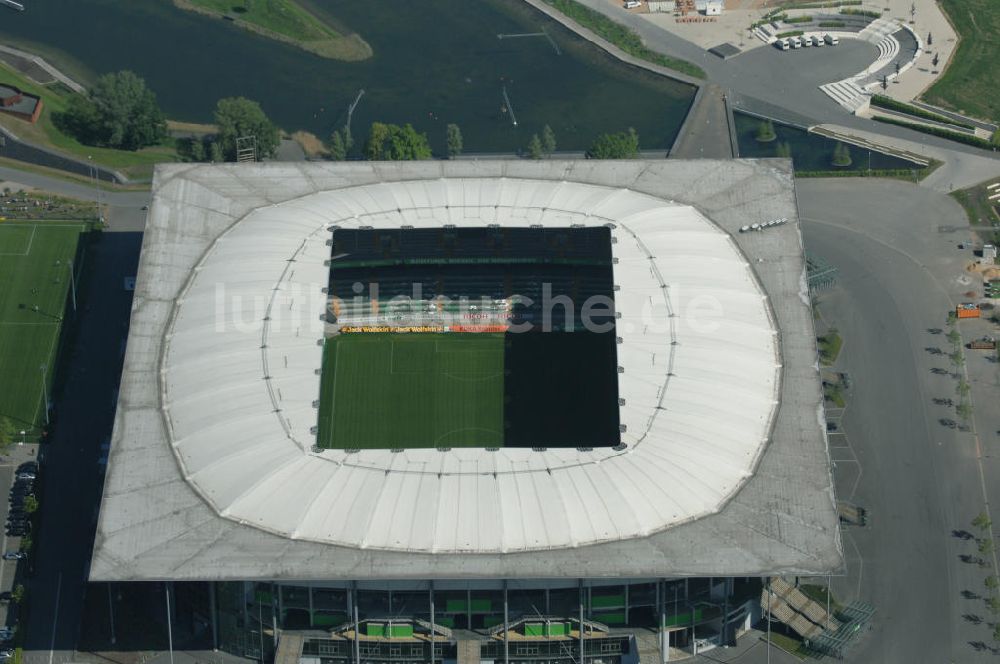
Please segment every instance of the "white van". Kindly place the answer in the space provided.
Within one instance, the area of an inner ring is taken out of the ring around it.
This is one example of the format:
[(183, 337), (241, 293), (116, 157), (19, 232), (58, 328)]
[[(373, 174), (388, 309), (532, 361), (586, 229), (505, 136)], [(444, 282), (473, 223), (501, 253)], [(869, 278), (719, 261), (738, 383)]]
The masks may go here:
[(783, 51), (788, 50), (790, 46), (788, 40), (784, 39), (779, 39), (774, 42), (776, 48)]
[(838, 37), (828, 34), (824, 34), (824, 40), (826, 44), (833, 45), (838, 45), (839, 41)]
[(802, 42), (799, 37), (795, 36), (790, 38), (790, 44), (793, 49), (797, 49), (802, 47)]
[(809, 47), (813, 44), (812, 43), (811, 39), (807, 36), (802, 36), (800, 38), (804, 47)]
[(640, 0), (628, 0), (624, 3), (625, 9), (632, 9), (637, 8), (641, 6)]
[(824, 39), (817, 35), (812, 35), (810, 38), (812, 42), (813, 46), (819, 47), (824, 45)]

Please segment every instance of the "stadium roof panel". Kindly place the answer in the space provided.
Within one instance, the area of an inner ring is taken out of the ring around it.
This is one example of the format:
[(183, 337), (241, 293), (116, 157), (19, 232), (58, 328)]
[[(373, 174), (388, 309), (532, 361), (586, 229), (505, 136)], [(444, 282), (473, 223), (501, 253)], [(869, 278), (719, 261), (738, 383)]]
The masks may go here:
[[(799, 233), (795, 222), (753, 235), (733, 235), (746, 221), (795, 216), (792, 182), (785, 162), (458, 162), (428, 163), (287, 164), (159, 167), (140, 266), (131, 331), (92, 570), (93, 579), (207, 578), (343, 578), (818, 573), (840, 566), (841, 558)], [(463, 449), (361, 450), (313, 449), (330, 227), (432, 227), (443, 226), (614, 225), (621, 395), (624, 449)], [(136, 472), (158, 481), (136, 483)]]

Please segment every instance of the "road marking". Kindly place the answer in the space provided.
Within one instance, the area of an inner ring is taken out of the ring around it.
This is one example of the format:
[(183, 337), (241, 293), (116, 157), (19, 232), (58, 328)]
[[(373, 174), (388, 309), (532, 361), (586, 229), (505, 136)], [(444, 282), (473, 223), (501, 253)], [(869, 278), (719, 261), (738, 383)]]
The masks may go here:
[(52, 664), (54, 653), (54, 645), (59, 614), (59, 604), (61, 589), (62, 572), (60, 572), (58, 576), (55, 602), (55, 606), (53, 618), (52, 632), (50, 642), (49, 655), (48, 664)]

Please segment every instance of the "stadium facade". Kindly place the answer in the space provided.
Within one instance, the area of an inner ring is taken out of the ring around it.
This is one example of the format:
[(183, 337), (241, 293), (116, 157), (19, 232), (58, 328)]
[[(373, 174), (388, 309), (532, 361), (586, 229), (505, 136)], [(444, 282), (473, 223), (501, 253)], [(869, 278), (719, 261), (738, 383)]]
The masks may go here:
[[(668, 659), (730, 642), (760, 615), (760, 578), (775, 575), (827, 575), (842, 566), (813, 327), (789, 161), (779, 160), (601, 162), (548, 160), (161, 166), (156, 171), (90, 578), (97, 582), (204, 581), (213, 637), (219, 647), (248, 656), (323, 664), (355, 662), (512, 661), (610, 663)], [(597, 318), (612, 328), (610, 364), (573, 383), (580, 365), (604, 367), (600, 352), (556, 362), (551, 349), (511, 365), (517, 345), (503, 341), (492, 356), (477, 337), (454, 352), (459, 335), (510, 334), (522, 322), (538, 334), (575, 334), (587, 301), (602, 295)], [(537, 331), (545, 316), (523, 291), (549, 281), (576, 309), (558, 331)], [(439, 334), (432, 350), (405, 343), (336, 352), (337, 379), (331, 383), (329, 349), (352, 337)], [(394, 280), (396, 290), (419, 283), (426, 294), (390, 303), (370, 286)], [(600, 424), (617, 415), (613, 436), (572, 425), (596, 414)], [(537, 382), (536, 412), (511, 406)], [(614, 398), (611, 417), (585, 400), (594, 391), (594, 404)], [(383, 409), (379, 395), (407, 411), (405, 419)], [(586, 389), (610, 373), (614, 390)], [(480, 298), (455, 305), (441, 303), (457, 295)], [(480, 380), (498, 386), (476, 392)]]

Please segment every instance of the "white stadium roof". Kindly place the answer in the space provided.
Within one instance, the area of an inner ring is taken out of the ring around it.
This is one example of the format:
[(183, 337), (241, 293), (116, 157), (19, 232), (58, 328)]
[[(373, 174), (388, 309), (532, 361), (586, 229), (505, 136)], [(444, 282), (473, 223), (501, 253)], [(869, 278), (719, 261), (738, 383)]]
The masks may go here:
[[(713, 564), (715, 573), (767, 573), (768, 556), (783, 569), (828, 571), (841, 560), (797, 223), (739, 238), (730, 233), (745, 222), (795, 216), (789, 175), (771, 163), (729, 162), (714, 175), (728, 228), (706, 215), (691, 178), (699, 169), (670, 162), (483, 162), (166, 167), (158, 171), (138, 279), (135, 308), (92, 573), (94, 578), (319, 578), (493, 576), (501, 570), (470, 570), (468, 561), (519, 557), (543, 549), (555, 569), (559, 551), (591, 552), (664, 538), (722, 516), (746, 493), (759, 466), (782, 445), (797, 479), (776, 491), (803, 488), (783, 504), (752, 508), (791, 514), (764, 550), (782, 542), (787, 559), (755, 550), (750, 535), (745, 553), (760, 567), (751, 571), (736, 560), (698, 561), (697, 537), (690, 540), (691, 561), (629, 560), (593, 566), (592, 575), (697, 573), (698, 564)], [(318, 450), (315, 445), (330, 227), (445, 226), (612, 225), (623, 448), (499, 449)], [(412, 563), (396, 573), (375, 570), (402, 552)], [(579, 575), (576, 568), (562, 572), (513, 567), (525, 576)], [(743, 191), (739, 210), (732, 199), (754, 177), (770, 191)], [(755, 268), (738, 242), (757, 246)], [(311, 561), (295, 568), (291, 549)], [(712, 525), (709, 532), (724, 539), (735, 537)], [(748, 534), (770, 529), (747, 522)]]

